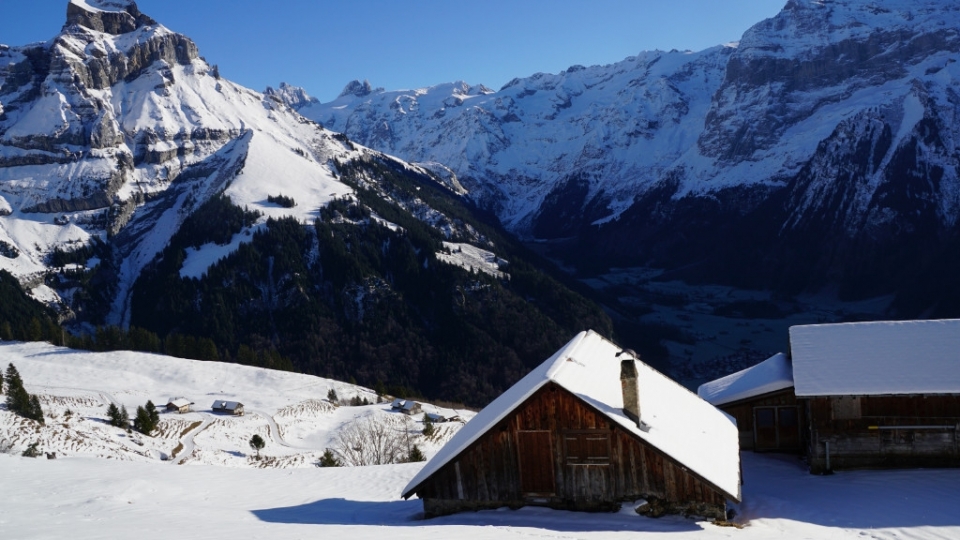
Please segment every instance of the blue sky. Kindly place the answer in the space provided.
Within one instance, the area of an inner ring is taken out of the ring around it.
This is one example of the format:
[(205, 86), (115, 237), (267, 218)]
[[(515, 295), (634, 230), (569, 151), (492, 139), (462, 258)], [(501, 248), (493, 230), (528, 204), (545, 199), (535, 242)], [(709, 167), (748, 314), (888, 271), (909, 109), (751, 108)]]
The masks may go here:
[[(513, 78), (540, 72), (556, 73), (574, 64), (588, 65), (613, 63), (647, 49), (699, 50), (738, 39), (746, 28), (779, 12), (786, 0), (488, 0), (469, 2), (410, 0), (138, 0), (139, 9), (171, 29), (191, 37), (209, 62), (219, 65), (222, 76), (259, 91), (284, 81), (302, 87), (322, 101), (332, 101), (349, 81), (357, 78), (388, 89), (409, 89), (460, 80), (497, 89)], [(1, 0), (0, 5), (0, 44), (17, 45), (49, 39), (59, 31), (65, 19), (67, 0)]]

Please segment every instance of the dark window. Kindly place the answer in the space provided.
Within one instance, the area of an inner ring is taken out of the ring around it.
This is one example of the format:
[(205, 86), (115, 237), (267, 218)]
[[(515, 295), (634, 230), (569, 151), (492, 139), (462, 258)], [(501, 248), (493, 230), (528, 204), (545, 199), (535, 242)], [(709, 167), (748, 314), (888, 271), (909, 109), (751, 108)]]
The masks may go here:
[(576, 465), (605, 465), (610, 463), (610, 432), (606, 430), (572, 430), (564, 432), (564, 447), (566, 463)]
[(798, 425), (798, 415), (796, 407), (783, 407), (778, 409), (780, 429), (796, 429)]
[(775, 427), (775, 409), (772, 407), (765, 407), (755, 409), (756, 419), (756, 429), (769, 429)]

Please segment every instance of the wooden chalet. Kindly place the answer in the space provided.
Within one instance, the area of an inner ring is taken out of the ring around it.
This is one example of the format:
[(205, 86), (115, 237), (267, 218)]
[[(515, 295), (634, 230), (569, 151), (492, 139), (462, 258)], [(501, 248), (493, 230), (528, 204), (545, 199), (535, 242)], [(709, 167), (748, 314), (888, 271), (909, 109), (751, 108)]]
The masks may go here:
[(167, 401), (165, 408), (166, 410), (172, 412), (176, 412), (180, 414), (190, 412), (190, 408), (194, 403), (184, 398), (173, 398)]
[(225, 413), (237, 416), (244, 416), (244, 407), (242, 403), (232, 401), (216, 400), (211, 407), (212, 412)]
[[(790, 327), (791, 360), (778, 355), (754, 367), (700, 386), (699, 395), (736, 418), (743, 447), (758, 450), (795, 451), (794, 444), (799, 441), (799, 452), (806, 455), (812, 474), (845, 468), (931, 467), (960, 467), (960, 320), (919, 320), (807, 325)], [(793, 430), (794, 418), (799, 426), (798, 437)]]
[(404, 413), (404, 414), (411, 415), (419, 413), (422, 409), (421, 404), (413, 400), (407, 400), (400, 398), (396, 398), (391, 404), (392, 410)]
[(726, 501), (740, 501), (740, 467), (737, 429), (728, 417), (711, 405), (592, 331), (582, 333), (481, 411), (459, 431), (402, 491), (404, 499), (416, 494), (423, 500), (425, 515), (434, 516), (466, 510), (533, 505), (575, 510), (604, 511), (618, 510), (622, 502), (646, 499), (669, 512), (726, 518)]
[(794, 389), (792, 365), (786, 354), (778, 353), (759, 364), (700, 386), (697, 395), (735, 418), (740, 436), (740, 448), (746, 450), (798, 453), (804, 451), (803, 410), (798, 404)]
[(927, 467), (960, 466), (960, 320), (914, 320), (796, 326), (789, 328), (796, 396), (805, 405), (809, 428), (808, 457), (811, 471), (817, 473), (836, 468), (871, 467)]

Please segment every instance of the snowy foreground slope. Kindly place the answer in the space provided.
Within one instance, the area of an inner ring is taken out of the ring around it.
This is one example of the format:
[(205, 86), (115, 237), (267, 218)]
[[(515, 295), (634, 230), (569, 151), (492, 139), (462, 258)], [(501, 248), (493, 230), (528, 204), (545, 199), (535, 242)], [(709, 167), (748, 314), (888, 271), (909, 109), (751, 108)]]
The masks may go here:
[[(438, 424), (435, 437), (422, 437), (422, 414), (410, 417), (391, 412), (388, 404), (338, 408), (327, 401), (328, 392), (333, 389), (342, 401), (356, 397), (376, 403), (376, 394), (367, 388), (313, 376), (217, 362), (207, 362), (125, 351), (95, 353), (55, 347), (45, 343), (0, 343), (0, 363), (16, 365), (30, 393), (37, 394), (50, 421), (40, 428), (4, 410), (0, 414), (0, 440), (5, 450), (18, 454), (30, 444), (37, 441), (41, 450), (69, 457), (92, 457), (151, 462), (166, 461), (181, 464), (211, 464), (235, 467), (314, 467), (326, 448), (333, 447), (338, 430), (368, 416), (386, 422), (399, 433), (409, 433), (411, 444), (417, 444), (429, 457), (461, 423)], [(106, 424), (108, 404), (126, 407), (131, 416), (150, 399), (162, 410), (168, 400), (181, 397), (194, 403), (189, 414), (162, 413), (157, 435), (151, 437), (129, 434)], [(219, 399), (244, 403), (245, 416), (237, 417), (213, 414), (210, 406)], [(252, 460), (248, 440), (257, 433), (267, 442), (261, 461)], [(425, 404), (423, 412), (471, 418), (471, 411), (452, 411)]]
[[(42, 344), (1, 343), (0, 360), (16, 364), (30, 392), (40, 395), (47, 417), (47, 427), (17, 440), (40, 440), (45, 450), (58, 450), (58, 460), (20, 458), (21, 441), (0, 457), (0, 537), (14, 539), (71, 538), (79, 540), (101, 538), (350, 538), (357, 540), (392, 538), (479, 539), (513, 537), (608, 539), (647, 537), (682, 538), (955, 538), (960, 536), (960, 470), (858, 471), (823, 477), (810, 476), (794, 458), (744, 453), (744, 499), (738, 520), (746, 526), (739, 530), (681, 517), (644, 518), (627, 509), (617, 514), (590, 514), (531, 508), (460, 514), (426, 521), (419, 519), (420, 501), (399, 499), (400, 491), (423, 464), (316, 469), (309, 459), (291, 459), (322, 449), (339, 427), (357, 415), (400, 416), (386, 411), (386, 405), (335, 409), (304, 406), (335, 388), (342, 396), (369, 391), (336, 381), (233, 365), (173, 359), (133, 353), (85, 353)], [(110, 433), (101, 419), (110, 399), (130, 407), (150, 399), (159, 400), (169, 393), (179, 393), (195, 401), (200, 412), (183, 415), (162, 414), (162, 423), (210, 418), (208, 401), (229, 397), (243, 400), (249, 413), (242, 418), (217, 417), (218, 427), (211, 426), (196, 435), (196, 449), (182, 466), (176, 459), (163, 461), (150, 451), (172, 447), (176, 436), (138, 446), (117, 430)], [(253, 431), (265, 434), (273, 416), (287, 445), (270, 438), (263, 454), (275, 457), (270, 468), (256, 468), (245, 442)], [(0, 408), (0, 439), (9, 440), (21, 425), (13, 415)], [(72, 434), (69, 438), (53, 436), (54, 430)], [(438, 446), (425, 444), (430, 456)]]

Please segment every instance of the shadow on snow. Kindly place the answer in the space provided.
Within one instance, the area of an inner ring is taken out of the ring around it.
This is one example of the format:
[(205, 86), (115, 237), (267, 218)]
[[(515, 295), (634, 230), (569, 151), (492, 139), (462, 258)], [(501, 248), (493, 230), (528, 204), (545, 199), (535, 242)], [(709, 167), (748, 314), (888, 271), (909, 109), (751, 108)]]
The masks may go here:
[(524, 527), (566, 532), (607, 531), (670, 532), (687, 532), (701, 530), (701, 526), (694, 520), (676, 516), (652, 519), (633, 514), (615, 513), (592, 513), (561, 511), (546, 508), (526, 507), (516, 510), (506, 508), (473, 512), (466, 512), (430, 519), (422, 519), (422, 508), (419, 500), (401, 501), (357, 501), (342, 499), (325, 499), (302, 505), (251, 511), (261, 521), (276, 523), (330, 525), (412, 526), (419, 527), (466, 526)]

